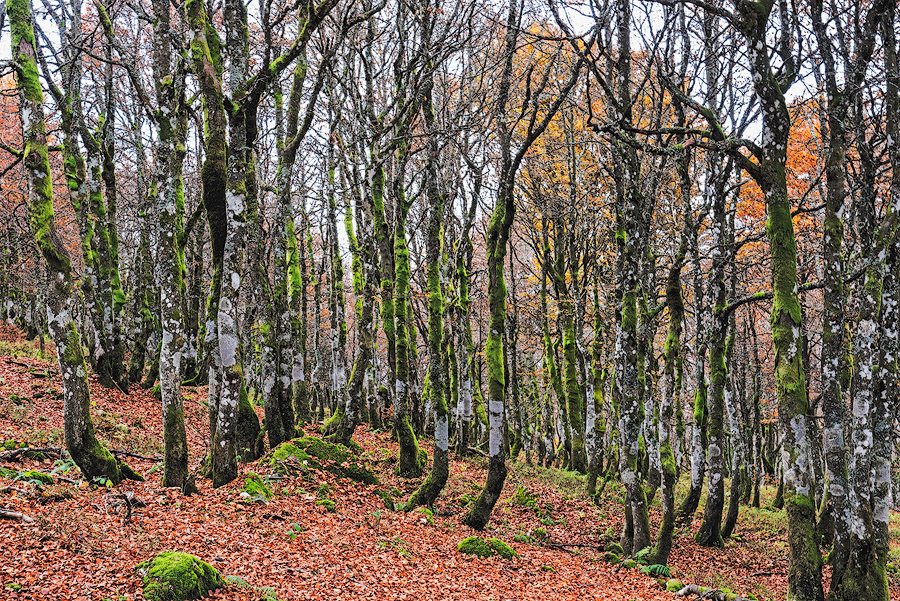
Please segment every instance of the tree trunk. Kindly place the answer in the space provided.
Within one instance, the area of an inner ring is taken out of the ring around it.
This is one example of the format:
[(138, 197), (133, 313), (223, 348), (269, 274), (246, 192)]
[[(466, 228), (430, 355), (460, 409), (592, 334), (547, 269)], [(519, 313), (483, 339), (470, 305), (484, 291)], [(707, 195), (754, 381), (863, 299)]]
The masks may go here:
[(72, 282), (71, 261), (57, 232), (53, 207), (53, 192), (43, 107), (43, 94), (38, 76), (32, 14), (27, 0), (10, 0), (6, 7), (11, 29), (11, 53), (19, 67), (16, 71), (16, 82), (18, 90), (24, 142), (29, 151), (25, 154), (24, 162), (28, 176), (28, 198), (29, 220), (34, 240), (49, 268), (51, 279), (47, 294), (48, 325), (51, 337), (56, 347), (64, 397), (64, 431), (67, 450), (86, 478), (104, 478), (116, 484), (123, 478), (118, 462), (96, 438), (90, 412), (90, 394), (87, 381), (87, 372), (80, 340), (71, 313)]

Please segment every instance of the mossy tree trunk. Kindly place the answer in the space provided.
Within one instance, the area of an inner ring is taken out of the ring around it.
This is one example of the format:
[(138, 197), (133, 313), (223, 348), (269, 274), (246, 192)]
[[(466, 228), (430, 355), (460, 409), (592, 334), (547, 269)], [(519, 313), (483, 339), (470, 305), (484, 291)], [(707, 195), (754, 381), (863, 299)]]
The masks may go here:
[[(443, 323), (444, 303), (441, 286), (442, 224), (444, 217), (444, 198), (440, 188), (440, 145), (433, 96), (433, 75), (429, 75), (424, 91), (422, 111), (428, 136), (427, 146), (425, 192), (428, 200), (429, 214), (426, 243), (426, 260), (428, 299), (428, 340), (429, 362), (428, 372), (430, 396), (434, 410), (435, 432), (432, 469), (423, 483), (410, 499), (405, 508), (407, 512), (418, 505), (432, 506), (445, 485), (449, 475), (449, 432), (450, 418), (447, 400), (448, 387), (443, 376), (444, 370), (442, 349), (444, 338)], [(425, 25), (425, 31), (431, 33), (430, 20)], [(462, 365), (461, 373), (467, 372), (467, 365)], [(451, 339), (449, 345), (452, 351), (453, 344)], [(434, 17), (430, 11), (424, 14)]]
[(704, 295), (702, 261), (695, 228), (693, 233), (691, 246), (694, 296), (696, 306), (695, 315), (695, 344), (693, 421), (691, 429), (690, 484), (688, 494), (682, 501), (677, 512), (679, 521), (690, 522), (699, 505), (706, 468), (706, 449), (708, 418), (707, 407), (707, 397), (708, 393), (705, 367), (708, 344), (706, 336), (709, 317)]
[(568, 419), (571, 433), (570, 458), (570, 465), (571, 469), (583, 474), (587, 472), (587, 458), (584, 442), (584, 426), (582, 418), (582, 392), (579, 384), (576, 360), (575, 315), (574, 289), (566, 289), (560, 306), (560, 310), (563, 326), (563, 348)]
[(512, 311), (507, 314), (507, 326), (506, 331), (509, 368), (509, 398), (511, 402), (510, 410), (507, 415), (513, 438), (510, 442), (510, 458), (515, 461), (524, 445), (525, 431), (525, 425), (523, 417), (523, 404), (520, 397), (519, 358), (518, 344), (519, 334), (518, 311), (519, 311), (515, 271), (515, 251), (511, 248), (509, 264), (510, 270)]
[(774, 0), (759, 2), (735, 0), (738, 28), (745, 41), (754, 88), (762, 109), (763, 123), (762, 145), (752, 151), (757, 162), (752, 162), (739, 152), (731, 154), (760, 186), (767, 208), (766, 231), (770, 246), (772, 289), (774, 296), (771, 314), (771, 326), (775, 356), (774, 370), (780, 429), (783, 433), (784, 499), (788, 521), (789, 570), (787, 598), (792, 601), (820, 601), (824, 597), (821, 578), (822, 561), (815, 527), (814, 484), (806, 423), (808, 410), (807, 389), (802, 361), (801, 316), (797, 278), (797, 252), (786, 180), (786, 163), (791, 121), (784, 94), (797, 76), (797, 64), (792, 53), (792, 25), (781, 3), (781, 30), (775, 50), (782, 64), (777, 73), (773, 70), (767, 48), (767, 36)]
[[(376, 292), (377, 271), (375, 266), (376, 252), (372, 235), (372, 224), (371, 203), (355, 195), (358, 238), (353, 227), (353, 210), (348, 197), (345, 207), (345, 227), (352, 257), (353, 283), (358, 341), (358, 349), (351, 373), (343, 406), (339, 406), (333, 422), (326, 429), (333, 441), (348, 444), (357, 426), (365, 417), (367, 406), (365, 383), (366, 374), (373, 362), (374, 350), (374, 307)], [(357, 177), (351, 177), (351, 188), (355, 193), (361, 190)]]
[(78, 224), (84, 270), (80, 288), (84, 297), (84, 305), (92, 332), (85, 332), (91, 352), (89, 358), (102, 385), (109, 387), (115, 386), (109, 370), (110, 346), (106, 336), (108, 319), (104, 312), (104, 298), (103, 275), (109, 273), (103, 269), (98, 252), (98, 236), (107, 234), (105, 219), (99, 227), (92, 206), (92, 193), (95, 188), (102, 197), (100, 177), (101, 167), (99, 153), (96, 143), (87, 149), (93, 153), (91, 160), (91, 178), (78, 139), (85, 129), (82, 105), (82, 58), (78, 40), (82, 27), (82, 4), (80, 0), (73, 0), (69, 19), (61, 18), (58, 22), (62, 64), (61, 69), (68, 87), (64, 90), (56, 86), (46, 60), (40, 54), (35, 57), (43, 70), (48, 90), (54, 98), (60, 113), (60, 128), (63, 134), (62, 151), (65, 177)]
[[(211, 463), (211, 475), (215, 486), (219, 486), (233, 480), (237, 472), (234, 445), (234, 425), (237, 409), (237, 398), (223, 386), (223, 372), (226, 366), (233, 370), (237, 360), (237, 339), (233, 320), (229, 330), (222, 331), (221, 324), (223, 304), (230, 310), (230, 300), (223, 299), (225, 257), (229, 222), (226, 202), (227, 168), (226, 158), (227, 150), (226, 134), (227, 124), (221, 82), (221, 44), (213, 29), (208, 26), (208, 17), (203, 3), (198, 0), (190, 0), (184, 4), (185, 19), (192, 33), (190, 44), (194, 73), (198, 78), (204, 107), (206, 155), (201, 171), (203, 186), (203, 200), (210, 231), (213, 273), (207, 309), (206, 342), (210, 359), (209, 396)], [(231, 416), (231, 424), (222, 432), (222, 427)], [(229, 273), (228, 288), (235, 289)], [(230, 212), (233, 219), (235, 204)], [(236, 273), (238, 286), (241, 276)], [(222, 334), (228, 335), (223, 341)]]
[(16, 80), (25, 148), (23, 160), (27, 174), (29, 223), (34, 240), (48, 267), (51, 280), (47, 293), (48, 324), (51, 337), (56, 347), (64, 397), (64, 432), (67, 450), (86, 478), (102, 477), (117, 484), (123, 477), (118, 463), (109, 452), (96, 438), (90, 412), (90, 394), (87, 381), (87, 372), (80, 339), (71, 312), (73, 286), (71, 261), (57, 231), (53, 207), (53, 188), (48, 155), (48, 147), (41, 84), (39, 80), (35, 37), (30, 6), (28, 0), (10, 0), (6, 6), (11, 32), (11, 53), (18, 66)]
[(707, 454), (709, 465), (709, 480), (703, 521), (694, 541), (704, 547), (724, 547), (721, 529), (725, 498), (724, 489), (725, 468), (724, 464), (725, 442), (725, 391), (727, 375), (726, 350), (729, 327), (729, 314), (725, 312), (727, 304), (726, 269), (726, 238), (728, 225), (726, 211), (725, 184), (731, 173), (730, 165), (723, 170), (720, 157), (714, 155), (709, 158), (706, 176), (707, 196), (711, 200), (712, 216), (712, 268), (710, 274), (710, 296), (714, 306), (710, 336), (710, 380)]
[(832, 51), (831, 38), (823, 21), (824, 3), (820, 0), (814, 0), (810, 11), (823, 69), (827, 103), (824, 109), (828, 140), (828, 150), (825, 159), (826, 190), (823, 241), (823, 324), (821, 362), (822, 391), (820, 396), (824, 419), (824, 452), (828, 478), (825, 504), (822, 509), (830, 513), (833, 524), (833, 549), (831, 555), (833, 570), (829, 595), (838, 592), (849, 555), (850, 526), (848, 518), (849, 493), (845, 449), (844, 428), (846, 409), (842, 393), (842, 363), (844, 355), (844, 300), (842, 243), (844, 232), (842, 216), (846, 191), (844, 168), (847, 145), (847, 116), (865, 72), (865, 67), (871, 59), (877, 27), (876, 6), (872, 7), (862, 25), (854, 31), (861, 35), (859, 51), (845, 74), (849, 87), (838, 84), (838, 64)]
[(459, 298), (454, 321), (455, 325), (457, 347), (455, 352), (457, 363), (459, 367), (459, 385), (457, 411), (457, 426), (458, 436), (457, 455), (464, 456), (468, 453), (471, 426), (473, 419), (473, 371), (474, 361), (471, 355), (472, 345), (471, 324), (468, 318), (471, 302), (468, 291), (469, 283), (469, 276), (466, 267), (466, 261), (467, 249), (471, 247), (470, 241), (465, 237), (459, 241), (462, 247), (458, 253), (456, 267), (459, 290)]
[[(890, 445), (895, 395), (891, 391), (896, 381), (898, 314), (896, 292), (898, 201), (900, 197), (900, 153), (895, 142), (887, 148), (893, 170), (889, 202), (885, 203), (885, 214), (875, 230), (869, 253), (872, 260), (866, 270), (860, 304), (860, 315), (854, 338), (854, 365), (851, 421), (852, 425), (850, 467), (850, 518), (849, 557), (838, 589), (843, 599), (886, 600), (889, 595), (886, 568), (889, 552), (888, 526), (890, 510)], [(897, 140), (900, 117), (900, 98), (895, 23), (896, 3), (874, 4), (869, 11), (882, 16), (882, 33), (885, 43), (885, 66), (889, 74), (886, 98), (887, 117), (886, 128), (889, 139)], [(867, 190), (874, 194), (874, 167), (869, 149), (860, 154)], [(874, 204), (865, 203), (862, 209), (862, 219), (875, 224)], [(866, 143), (866, 128), (857, 116), (856, 124), (863, 136), (858, 145)]]
[[(639, 261), (643, 242), (640, 240), (641, 218), (640, 212), (644, 204), (639, 184), (640, 166), (636, 150), (630, 146), (623, 149), (622, 156), (615, 166), (619, 180), (616, 187), (617, 286), (620, 296), (619, 318), (617, 326), (614, 360), (615, 386), (619, 399), (619, 425), (620, 475), (626, 490), (626, 518), (620, 543), (627, 552), (638, 551), (650, 545), (649, 518), (645, 494), (640, 473), (640, 433), (642, 414), (638, 359), (638, 335), (637, 291), (639, 283)], [(618, 55), (615, 65), (617, 81), (615, 101), (623, 123), (632, 124), (631, 60), (631, 4), (626, 0), (619, 0), (615, 6), (618, 47)]]
[[(172, 68), (171, 13), (169, 4), (162, 0), (155, 0), (153, 7), (155, 18), (153, 75), (158, 106), (154, 117), (159, 129), (156, 145), (156, 171), (153, 184), (156, 194), (158, 219), (157, 228), (157, 281), (160, 291), (160, 322), (162, 330), (162, 341), (159, 354), (160, 368), (160, 390), (163, 410), (165, 457), (163, 484), (168, 487), (186, 487), (188, 475), (188, 454), (181, 389), (182, 379), (182, 355), (185, 345), (181, 308), (183, 260), (178, 247), (184, 198), (180, 196), (180, 169), (176, 170), (177, 116), (183, 109), (185, 83), (183, 65)], [(179, 199), (182, 205), (179, 211)]]
[[(298, 335), (305, 338), (305, 332), (302, 328), (302, 317), (295, 314), (300, 305), (292, 300), (302, 293), (302, 285), (294, 220), (292, 178), (300, 139), (297, 135), (301, 97), (307, 71), (306, 56), (301, 56), (296, 66), (288, 101), (286, 120), (286, 134), (282, 144), (276, 176), (277, 196), (277, 223), (278, 233), (273, 245), (273, 259), (275, 266), (273, 293), (273, 306), (275, 314), (277, 357), (275, 378), (279, 386), (277, 398), (280, 429), (270, 427), (268, 420), (266, 425), (270, 448), (274, 448), (294, 432), (297, 406), (295, 394), (299, 394), (300, 382), (305, 379), (302, 352), (299, 360), (294, 356), (298, 346), (291, 340)], [(275, 82), (276, 95), (281, 96), (280, 84)], [(283, 409), (282, 404), (290, 408), (290, 412)], [(284, 417), (290, 418), (290, 423), (285, 423)], [(295, 374), (294, 369), (299, 369), (301, 373)]]
[(89, 220), (87, 242), (90, 249), (91, 261), (86, 266), (86, 276), (91, 279), (93, 295), (90, 306), (95, 330), (94, 370), (101, 385), (110, 388), (118, 387), (122, 372), (123, 354), (116, 335), (122, 327), (116, 322), (121, 313), (116, 308), (116, 304), (125, 300), (119, 281), (118, 266), (113, 260), (107, 206), (104, 197), (104, 166), (102, 142), (105, 115), (101, 114), (99, 118), (100, 131), (94, 132), (89, 130), (80, 102), (75, 102), (77, 126), (86, 152), (87, 207), (82, 207), (82, 219)]
[[(512, 148), (513, 131), (507, 121), (506, 111), (510, 93), (513, 68), (518, 40), (520, 1), (511, 0), (508, 13), (505, 32), (503, 61), (494, 113), (500, 149), (500, 159), (498, 167), (499, 184), (497, 198), (486, 233), (486, 246), (488, 282), (489, 325), (485, 351), (488, 373), (489, 464), (485, 485), (464, 520), (467, 525), (480, 531), (487, 525), (493, 508), (500, 496), (507, 473), (504, 439), (504, 406), (506, 394), (502, 340), (506, 318), (506, 287), (504, 279), (504, 267), (508, 241), (515, 214), (515, 179), (520, 165), (530, 147), (545, 130), (558, 111), (577, 81), (585, 59), (581, 56), (571, 68), (570, 75), (542, 116), (531, 114), (528, 128), (517, 150)], [(536, 110), (540, 95), (539, 91), (527, 110)], [(594, 40), (592, 36), (586, 43), (587, 48), (592, 47)]]
[[(410, 339), (410, 330), (407, 317), (410, 274), (409, 250), (406, 239), (406, 219), (409, 209), (409, 205), (398, 207), (394, 233), (395, 280), (393, 288), (393, 295), (396, 329), (396, 367), (394, 393), (394, 425), (400, 447), (399, 472), (403, 477), (416, 477), (421, 474), (423, 467), (418, 460), (418, 445), (409, 416), (410, 376), (409, 345), (413, 343)], [(406, 204), (405, 195), (400, 193), (398, 200), (401, 205)]]
[[(674, 490), (677, 479), (677, 471), (671, 441), (674, 399), (679, 393), (679, 381), (677, 375), (677, 364), (682, 361), (681, 338), (685, 310), (681, 282), (681, 273), (685, 260), (692, 223), (690, 212), (686, 212), (684, 226), (679, 246), (669, 268), (666, 284), (666, 304), (669, 314), (669, 321), (664, 350), (664, 365), (660, 390), (659, 447), (661, 471), (660, 487), (663, 516), (652, 553), (652, 563), (666, 565), (671, 551), (676, 516)], [(683, 207), (690, 207), (690, 185), (687, 176), (687, 167), (690, 159), (688, 154), (678, 165), (679, 174), (682, 178)]]
[(604, 325), (602, 313), (599, 302), (598, 286), (595, 279), (593, 290), (594, 339), (591, 349), (591, 368), (590, 375), (593, 379), (592, 394), (587, 397), (588, 406), (586, 413), (586, 447), (588, 462), (588, 477), (586, 481), (586, 490), (589, 496), (593, 497), (596, 493), (596, 480), (603, 470), (603, 448), (606, 431), (606, 424), (603, 413), (604, 399), (604, 391), (606, 376), (603, 364), (604, 339), (607, 329)]
[[(561, 445), (566, 449), (570, 443), (570, 428), (567, 413), (567, 401), (566, 392), (559, 369), (556, 354), (556, 348), (551, 337), (549, 326), (549, 314), (547, 298), (548, 289), (548, 278), (554, 277), (554, 286), (558, 278), (554, 276), (555, 269), (551, 261), (551, 251), (549, 237), (550, 222), (548, 218), (542, 218), (542, 226), (541, 289), (540, 293), (544, 368), (555, 396), (563, 425)], [(547, 433), (552, 445), (555, 438), (551, 428)]]

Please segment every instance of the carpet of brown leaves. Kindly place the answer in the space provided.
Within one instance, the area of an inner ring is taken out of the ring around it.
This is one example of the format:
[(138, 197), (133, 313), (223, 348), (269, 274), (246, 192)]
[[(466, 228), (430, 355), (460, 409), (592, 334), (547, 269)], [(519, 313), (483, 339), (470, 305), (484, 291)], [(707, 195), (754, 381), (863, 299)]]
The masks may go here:
[[(0, 478), (0, 508), (28, 514), (35, 522), (0, 521), (0, 597), (7, 599), (144, 599), (134, 566), (164, 549), (196, 553), (224, 574), (239, 577), (250, 586), (232, 585), (214, 594), (214, 599), (267, 599), (265, 586), (281, 601), (307, 599), (464, 599), (473, 601), (547, 599), (672, 600), (652, 577), (602, 561), (603, 553), (583, 547), (567, 550), (513, 539), (544, 527), (552, 542), (589, 545), (614, 538), (621, 524), (621, 491), (610, 486), (601, 507), (593, 506), (560, 471), (552, 478), (541, 470), (515, 464), (486, 534), (503, 539), (517, 550), (521, 558), (512, 560), (471, 558), (456, 551), (458, 541), (475, 533), (461, 523), (468, 498), (476, 495), (485, 475), (485, 459), (473, 458), (452, 461), (450, 482), (436, 505), (435, 514), (388, 512), (374, 490), (392, 490), (401, 503), (420, 483), (393, 476), (397, 448), (386, 435), (360, 428), (356, 438), (365, 450), (363, 456), (382, 481), (377, 487), (361, 485), (323, 473), (271, 482), (275, 495), (267, 504), (249, 503), (240, 496), (243, 478), (214, 491), (205, 480), (199, 480), (200, 495), (184, 497), (176, 490), (162, 489), (156, 460), (129, 459), (132, 466), (149, 477), (142, 483), (127, 482), (114, 489), (60, 481), (37, 492), (30, 485)], [(695, 547), (688, 528), (678, 530), (671, 564), (676, 578), (709, 586), (726, 586), (740, 593), (778, 599), (785, 597), (787, 563), (782, 534), (744, 529), (739, 525), (740, 542), (729, 541), (723, 551)], [(12, 439), (43, 446), (61, 446), (62, 402), (54, 366), (36, 359), (0, 357), (0, 442)], [(156, 458), (162, 449), (159, 403), (145, 390), (137, 389), (130, 394), (102, 389), (92, 382), (95, 421), (100, 435), (109, 446)], [(186, 415), (192, 461), (195, 465), (206, 452), (204, 389), (186, 389)], [(112, 495), (129, 491), (147, 505), (134, 509), (131, 521), (123, 523), (124, 509)], [(6, 462), (5, 468), (51, 471), (55, 460)], [(317, 506), (316, 488), (328, 482), (336, 512)], [(535, 498), (534, 507), (514, 503), (510, 497), (522, 486)]]

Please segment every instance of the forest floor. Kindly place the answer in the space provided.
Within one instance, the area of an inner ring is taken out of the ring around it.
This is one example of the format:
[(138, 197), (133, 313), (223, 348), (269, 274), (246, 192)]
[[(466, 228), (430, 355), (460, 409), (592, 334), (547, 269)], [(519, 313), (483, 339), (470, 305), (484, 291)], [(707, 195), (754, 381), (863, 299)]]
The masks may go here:
[[(188, 497), (160, 485), (162, 438), (159, 404), (148, 391), (135, 387), (131, 394), (103, 389), (92, 380), (93, 415), (98, 435), (110, 448), (128, 451), (151, 459), (128, 458), (129, 464), (148, 478), (145, 482), (126, 482), (112, 489), (77, 480), (76, 472), (62, 473), (66, 463), (51, 457), (0, 462), (0, 468), (54, 472), (54, 484), (37, 486), (21, 479), (0, 477), (0, 508), (30, 516), (34, 522), (0, 520), (0, 599), (143, 600), (135, 565), (165, 550), (192, 552), (231, 578), (232, 584), (213, 594), (215, 599), (273, 600), (340, 599), (465, 599), (470, 601), (544, 599), (673, 600), (650, 575), (606, 562), (597, 545), (616, 539), (623, 519), (622, 488), (610, 481), (596, 506), (583, 494), (583, 479), (569, 472), (514, 463), (485, 535), (502, 539), (518, 551), (519, 559), (475, 558), (456, 551), (459, 540), (477, 533), (461, 523), (468, 505), (482, 487), (486, 470), (485, 458), (452, 459), (450, 480), (433, 513), (388, 511), (375, 491), (388, 491), (402, 504), (422, 481), (395, 477), (397, 448), (388, 435), (360, 427), (355, 438), (363, 447), (362, 459), (378, 474), (378, 486), (363, 485), (320, 471), (268, 483), (275, 495), (264, 505), (242, 498), (244, 477), (214, 491), (207, 480), (198, 479), (200, 494)], [(735, 534), (721, 550), (695, 546), (691, 536), (700, 523), (700, 511), (692, 525), (677, 528), (670, 564), (672, 576), (684, 583), (726, 589), (760, 599), (784, 599), (786, 591), (787, 553), (784, 511), (742, 507)], [(62, 447), (62, 402), (56, 366), (38, 359), (35, 348), (8, 329), (0, 330), (0, 440), (45, 447)], [(184, 390), (188, 436), (193, 470), (206, 452), (207, 413), (203, 388)], [(892, 563), (900, 556), (900, 515), (892, 514)], [(128, 492), (143, 502), (128, 519), (117, 495)], [(900, 599), (900, 578), (892, 573), (891, 598)], [(336, 503), (334, 513), (316, 503), (323, 495)], [(654, 528), (660, 520), (659, 495), (651, 508)], [(242, 476), (251, 471), (266, 475), (263, 466), (241, 465)], [(771, 502), (772, 490), (767, 488), (763, 501)]]

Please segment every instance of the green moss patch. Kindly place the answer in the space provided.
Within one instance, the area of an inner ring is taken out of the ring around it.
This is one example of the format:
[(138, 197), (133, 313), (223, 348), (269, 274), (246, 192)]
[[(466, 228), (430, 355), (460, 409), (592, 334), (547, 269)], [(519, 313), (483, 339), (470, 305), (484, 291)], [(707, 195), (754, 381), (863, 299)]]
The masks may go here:
[(518, 553), (508, 544), (496, 538), (490, 538), (488, 541), (495, 552), (503, 558), (506, 559), (510, 559), (514, 557), (518, 558)]
[(336, 511), (336, 504), (334, 501), (327, 499), (321, 499), (316, 502), (316, 506), (320, 506), (325, 508), (328, 512), (332, 512), (332, 513)]
[(462, 540), (457, 547), (459, 552), (484, 558), (489, 557), (494, 555), (498, 555), (505, 559), (510, 559), (514, 557), (518, 557), (518, 553), (510, 546), (506, 543), (496, 538), (484, 539), (476, 536), (472, 536)]
[(464, 539), (458, 544), (457, 549), (459, 552), (470, 555), (475, 555), (481, 557), (489, 557), (494, 555), (494, 551), (489, 543), (477, 536), (473, 536)]
[(38, 471), (32, 470), (18, 471), (4, 467), (0, 467), (0, 477), (16, 481), (21, 481), (36, 484), (53, 484), (53, 477), (48, 474)]
[(350, 449), (342, 445), (331, 444), (319, 438), (309, 436), (299, 438), (283, 443), (270, 453), (266, 461), (273, 470), (282, 474), (305, 472), (311, 469), (319, 469), (330, 472), (339, 477), (345, 477), (357, 482), (374, 485), (378, 483), (376, 476), (366, 467), (362, 465)]
[(253, 472), (249, 472), (245, 479), (245, 483), (243, 490), (254, 497), (261, 496), (267, 499), (272, 498), (272, 492), (261, 477), (257, 474)]
[(666, 592), (677, 592), (684, 588), (683, 584), (679, 580), (675, 579), (669, 579), (666, 584)]
[(184, 601), (190, 599), (197, 599), (207, 596), (210, 592), (223, 586), (224, 581), (215, 569), (207, 563), (190, 554), (179, 552), (162, 552), (151, 560), (138, 564), (135, 569), (142, 578), (144, 596), (150, 601)]
[(395, 511), (395, 504), (392, 497), (389, 492), (381, 490), (377, 490), (376, 495), (381, 498), (384, 504), (385, 508), (391, 511)]

